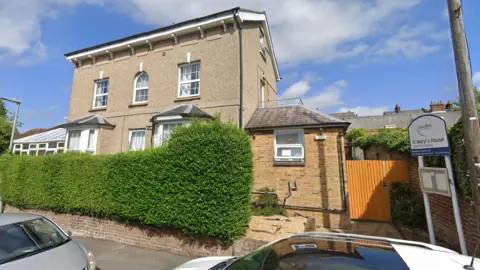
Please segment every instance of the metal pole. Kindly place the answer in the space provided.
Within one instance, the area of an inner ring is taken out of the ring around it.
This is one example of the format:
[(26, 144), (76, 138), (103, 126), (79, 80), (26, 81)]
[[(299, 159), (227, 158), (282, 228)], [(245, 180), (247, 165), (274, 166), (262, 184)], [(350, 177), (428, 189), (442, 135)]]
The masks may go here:
[(462, 115), (464, 140), (465, 142), (468, 169), (474, 203), (477, 229), (480, 229), (480, 190), (479, 181), (480, 175), (477, 169), (480, 165), (480, 129), (477, 112), (476, 101), (473, 90), (472, 76), (470, 59), (465, 31), (463, 21), (463, 10), (461, 0), (447, 0), (449, 15), (452, 41), (456, 70)]
[[(425, 210), (427, 221), (429, 235), (430, 241), (431, 244), (436, 245), (436, 243), (433, 225), (429, 200), (428, 195), (427, 193), (422, 191), (423, 195)], [(423, 168), (424, 167), (424, 163), (423, 156), (418, 156), (418, 160), (419, 168)]]
[(16, 125), (19, 111), (20, 103), (18, 102), (14, 102), (17, 103), (17, 107), (15, 112), (13, 124), (12, 129), (10, 141), (9, 146), (9, 150), (12, 151), (13, 151), (13, 145), (14, 137), (16, 129)]
[(453, 174), (453, 170), (450, 156), (445, 156), (445, 161), (447, 169), (449, 181), (451, 192), (452, 203), (454, 212), (455, 221), (461, 249), (461, 251), (463, 255), (467, 255), (467, 249), (465, 241), (461, 218), (456, 191)]

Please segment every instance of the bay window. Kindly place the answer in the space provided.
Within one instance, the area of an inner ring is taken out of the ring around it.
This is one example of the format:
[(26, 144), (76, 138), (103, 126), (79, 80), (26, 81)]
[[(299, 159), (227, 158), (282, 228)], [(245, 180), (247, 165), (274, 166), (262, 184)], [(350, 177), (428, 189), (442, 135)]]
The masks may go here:
[(300, 162), (304, 161), (304, 134), (303, 130), (281, 130), (279, 131), (275, 131), (274, 143), (275, 147), (275, 161), (296, 161)]
[(173, 122), (161, 122), (157, 123), (155, 130), (155, 137), (154, 135), (155, 143), (154, 141), (155, 147), (158, 147), (166, 143), (170, 138), (175, 128), (179, 126), (188, 125), (190, 124), (190, 121), (177, 121)]
[(98, 131), (97, 129), (72, 129), (67, 131), (67, 144), (66, 142), (67, 147), (66, 151), (73, 152), (85, 152), (93, 154), (97, 153), (96, 152), (96, 147)]

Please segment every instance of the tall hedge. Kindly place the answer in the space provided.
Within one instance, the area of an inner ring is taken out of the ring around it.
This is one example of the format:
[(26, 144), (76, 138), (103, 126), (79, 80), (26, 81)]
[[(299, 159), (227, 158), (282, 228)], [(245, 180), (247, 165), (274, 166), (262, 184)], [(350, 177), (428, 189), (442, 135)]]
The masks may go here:
[(211, 236), (223, 241), (230, 241), (243, 235), (247, 226), (251, 215), (250, 194), (252, 186), (252, 156), (249, 139), (245, 132), (232, 125), (216, 122), (195, 122), (189, 127), (178, 127), (167, 145), (161, 148), (135, 152), (129, 152), (106, 156), (92, 156), (87, 154), (69, 153), (42, 157), (22, 156), (2, 156), (0, 160), (0, 190), (4, 201), (8, 204), (23, 208), (52, 210), (58, 212), (79, 213), (128, 221), (132, 221), (155, 226), (180, 229), (187, 233)]

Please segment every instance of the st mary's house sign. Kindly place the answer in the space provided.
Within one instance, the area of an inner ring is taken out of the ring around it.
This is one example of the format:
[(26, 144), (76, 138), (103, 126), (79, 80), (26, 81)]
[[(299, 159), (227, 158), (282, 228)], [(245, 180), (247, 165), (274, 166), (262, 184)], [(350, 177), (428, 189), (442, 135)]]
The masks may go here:
[(412, 156), (438, 156), (451, 155), (446, 124), (443, 118), (436, 115), (427, 114), (418, 117), (411, 122), (408, 128), (409, 138), (411, 146), (411, 152)]

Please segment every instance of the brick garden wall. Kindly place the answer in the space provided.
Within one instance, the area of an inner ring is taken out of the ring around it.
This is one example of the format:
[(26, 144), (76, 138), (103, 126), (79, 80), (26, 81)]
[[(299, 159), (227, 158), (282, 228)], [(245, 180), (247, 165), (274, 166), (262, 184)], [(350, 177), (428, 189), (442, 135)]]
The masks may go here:
[[(460, 248), (451, 199), (452, 198), (435, 194), (429, 194), (429, 199), (436, 238), (438, 242), (447, 247), (460, 251)], [(422, 196), (420, 181), (418, 173), (418, 163), (417, 158), (409, 157), (395, 151), (391, 151), (382, 147), (371, 147), (365, 151), (365, 159), (376, 160), (378, 155), (387, 160), (407, 160), (409, 171), (409, 179), (414, 191), (417, 196)], [(477, 228), (474, 211), (466, 201), (459, 198), (459, 205), (466, 243), (469, 254), (473, 253), (476, 244), (480, 244), (480, 232)], [(423, 235), (429, 235), (426, 231)], [(409, 233), (404, 235), (408, 237)]]
[[(241, 256), (253, 251), (267, 243), (266, 241), (262, 241), (244, 238), (236, 241), (232, 246), (221, 246), (215, 239), (206, 237), (197, 237), (187, 236), (178, 230), (166, 229), (151, 226), (123, 223), (116, 221), (91, 217), (83, 215), (65, 214), (61, 214), (49, 211), (33, 210), (28, 210), (24, 212), (46, 216), (55, 222), (63, 229), (67, 231), (71, 231), (74, 236), (81, 236), (104, 240), (109, 240), (133, 246), (156, 250), (160, 250), (182, 255), (195, 257), (210, 256)], [(6, 206), (4, 210), (5, 213), (22, 213), (24, 211), (14, 207)]]

